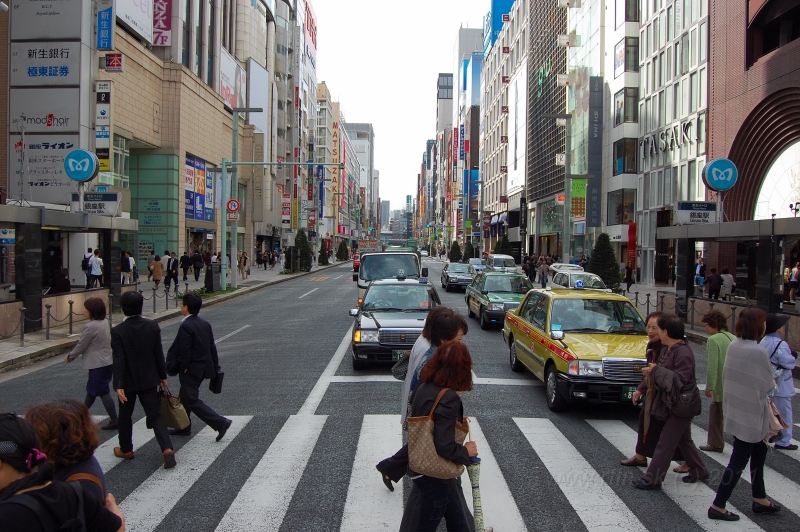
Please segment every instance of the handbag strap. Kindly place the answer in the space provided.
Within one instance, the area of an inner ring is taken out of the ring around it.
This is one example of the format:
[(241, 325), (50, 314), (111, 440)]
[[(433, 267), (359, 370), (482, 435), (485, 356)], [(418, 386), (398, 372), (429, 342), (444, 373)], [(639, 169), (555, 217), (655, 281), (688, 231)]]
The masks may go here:
[(435, 409), (443, 396), (449, 389), (450, 388), (443, 388), (438, 394), (429, 414), (429, 418), (433, 419), (434, 417), (434, 413)]
[(97, 476), (89, 473), (77, 473), (68, 477), (64, 482), (68, 482), (84, 480), (92, 482), (98, 486), (103, 492), (104, 490), (102, 484)]

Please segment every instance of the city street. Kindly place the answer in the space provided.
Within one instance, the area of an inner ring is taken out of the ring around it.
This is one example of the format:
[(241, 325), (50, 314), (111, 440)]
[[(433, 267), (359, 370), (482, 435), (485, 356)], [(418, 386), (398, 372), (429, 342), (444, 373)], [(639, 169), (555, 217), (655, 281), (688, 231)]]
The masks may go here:
[[(392, 378), (388, 366), (353, 371), (350, 356), (351, 309), (357, 296), (350, 262), (215, 305), (200, 314), (213, 325), (225, 378), (222, 395), (213, 395), (201, 386), (201, 398), (235, 422), (221, 442), (214, 442), (216, 433), (195, 418), (191, 437), (173, 437), (178, 466), (164, 471), (159, 449), (138, 405), (134, 420), (135, 460), (123, 461), (112, 456), (117, 433), (103, 432), (96, 455), (105, 472), (108, 489), (118, 498), (130, 531), (373, 531), (398, 529), (407, 488), (388, 492), (374, 466), (403, 445), (399, 420), (401, 383)], [(630, 485), (642, 472), (618, 465), (620, 460), (634, 454), (638, 410), (631, 406), (579, 406), (559, 415), (547, 410), (543, 385), (529, 373), (512, 373), (500, 329), (481, 331), (477, 321), (468, 319), (469, 333), (463, 338), (474, 359), (475, 390), (462, 396), (482, 462), (481, 485), (485, 522), (497, 532), (585, 530), (673, 531), (678, 530), (800, 530), (800, 451), (768, 453), (765, 485), (770, 498), (786, 508), (777, 516), (755, 516), (751, 510), (749, 476), (745, 472), (727, 508), (743, 517), (732, 524), (708, 520), (706, 514), (732, 446), (721, 453), (703, 453), (712, 476), (705, 483), (685, 484), (670, 471), (662, 491), (639, 491)], [(41, 399), (84, 396), (86, 374), (79, 364), (64, 365), (60, 358), (0, 375), (0, 410), (21, 413)], [(422, 259), (444, 303), (467, 315), (463, 291), (447, 293), (440, 287), (441, 260)], [(704, 412), (694, 420), (693, 435), (696, 445), (705, 444), (709, 400), (703, 396)], [(696, 356), (698, 382), (705, 383), (706, 346), (691, 344)], [(161, 323), (165, 352), (174, 339), (180, 322), (178, 318)], [(99, 400), (91, 412), (100, 418), (105, 414)], [(178, 393), (178, 378), (171, 377), (171, 391)], [(464, 488), (471, 505), (470, 487), (465, 475)], [(800, 411), (800, 400), (794, 400), (795, 413)]]

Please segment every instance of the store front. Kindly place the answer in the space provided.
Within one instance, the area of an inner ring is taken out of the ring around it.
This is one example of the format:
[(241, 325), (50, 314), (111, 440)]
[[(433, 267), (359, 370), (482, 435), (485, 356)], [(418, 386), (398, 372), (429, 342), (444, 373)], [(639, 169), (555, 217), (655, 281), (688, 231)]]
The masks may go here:
[(538, 203), (536, 211), (538, 215), (537, 226), (538, 244), (536, 248), (536, 254), (549, 254), (562, 255), (563, 214), (564, 210), (562, 205), (557, 205), (555, 198)]

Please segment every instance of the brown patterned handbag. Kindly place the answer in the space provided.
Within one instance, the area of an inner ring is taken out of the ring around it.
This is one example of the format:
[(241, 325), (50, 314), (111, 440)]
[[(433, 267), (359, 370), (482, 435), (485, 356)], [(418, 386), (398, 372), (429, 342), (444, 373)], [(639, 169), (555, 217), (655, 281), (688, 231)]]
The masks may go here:
[[(441, 479), (450, 479), (459, 477), (463, 474), (465, 466), (443, 458), (436, 451), (433, 435), (434, 425), (434, 412), (440, 400), (449, 388), (443, 388), (439, 393), (428, 416), (408, 417), (408, 437), (409, 467), (413, 471), (426, 476)], [(469, 431), (468, 425), (456, 422), (455, 435), (455, 441), (462, 446)]]

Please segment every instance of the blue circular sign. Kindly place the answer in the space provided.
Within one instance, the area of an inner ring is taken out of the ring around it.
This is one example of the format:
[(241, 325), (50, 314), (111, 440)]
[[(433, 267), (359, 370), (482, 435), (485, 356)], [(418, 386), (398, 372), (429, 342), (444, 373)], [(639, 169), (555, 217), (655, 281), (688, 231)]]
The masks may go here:
[(702, 179), (704, 183), (709, 189), (720, 192), (724, 192), (730, 190), (736, 183), (738, 176), (738, 171), (734, 163), (727, 159), (720, 158), (709, 161), (705, 166), (702, 173)]
[(583, 289), (584, 287), (584, 282), (581, 280), (577, 280), (575, 283), (575, 288), (579, 289)]
[(94, 178), (97, 174), (99, 170), (99, 163), (96, 155), (92, 152), (81, 149), (76, 149), (67, 154), (64, 160), (64, 167), (66, 175), (72, 180), (80, 182), (85, 182)]

